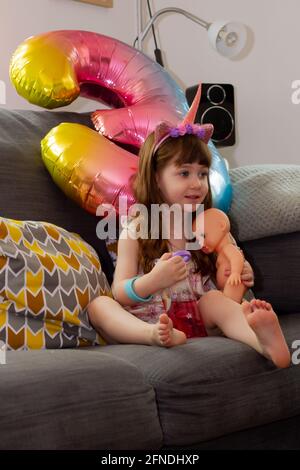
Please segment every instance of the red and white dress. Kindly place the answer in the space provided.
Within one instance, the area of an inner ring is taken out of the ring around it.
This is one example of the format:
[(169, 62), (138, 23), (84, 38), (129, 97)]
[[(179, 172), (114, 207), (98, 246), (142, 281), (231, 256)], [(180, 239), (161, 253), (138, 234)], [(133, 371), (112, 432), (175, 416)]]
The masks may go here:
[[(181, 309), (179, 308), (181, 318), (176, 318), (170, 314), (173, 308), (166, 307), (166, 291), (161, 290), (155, 293), (149, 302), (138, 302), (137, 304), (129, 306), (123, 306), (126, 310), (141, 320), (152, 324), (157, 323), (160, 315), (167, 312), (172, 319), (175, 327), (185, 332), (187, 337), (189, 338), (197, 336), (207, 336), (207, 333), (203, 323), (199, 309), (197, 309), (197, 325), (195, 325), (194, 315), (190, 315), (183, 305)], [(187, 264), (188, 275), (188, 279), (192, 291), (197, 301), (199, 300), (202, 295), (211, 290), (216, 290), (217, 288), (210, 276), (202, 276), (201, 273), (195, 273), (194, 263), (191, 259)], [(123, 228), (133, 234), (134, 227), (130, 222), (123, 219), (122, 224)], [(143, 275), (143, 272), (140, 268), (139, 275)]]

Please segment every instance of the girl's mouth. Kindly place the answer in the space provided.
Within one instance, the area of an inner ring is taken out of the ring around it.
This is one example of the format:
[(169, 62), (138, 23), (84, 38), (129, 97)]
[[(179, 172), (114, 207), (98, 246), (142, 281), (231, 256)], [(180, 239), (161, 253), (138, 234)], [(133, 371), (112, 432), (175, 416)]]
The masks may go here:
[(198, 195), (194, 196), (185, 196), (185, 198), (193, 200), (196, 200), (200, 198), (200, 196)]

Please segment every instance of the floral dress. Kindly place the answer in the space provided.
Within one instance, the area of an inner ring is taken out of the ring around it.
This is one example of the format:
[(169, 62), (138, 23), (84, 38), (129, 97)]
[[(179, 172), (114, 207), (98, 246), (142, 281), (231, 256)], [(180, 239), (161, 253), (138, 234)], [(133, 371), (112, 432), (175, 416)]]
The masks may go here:
[[(201, 315), (198, 308), (197, 323), (197, 327), (195, 324), (195, 320), (194, 315), (191, 315), (182, 308), (180, 309), (180, 317), (171, 315), (172, 308), (169, 309), (166, 305), (167, 290), (161, 290), (154, 294), (153, 297), (149, 302), (140, 302), (134, 305), (124, 307), (126, 310), (145, 322), (152, 323), (157, 323), (159, 316), (163, 313), (167, 313), (173, 321), (174, 327), (184, 332), (189, 339), (196, 336), (207, 336)], [(191, 260), (187, 265), (188, 273), (187, 281), (188, 280), (192, 291), (197, 301), (199, 300), (201, 296), (210, 290), (216, 290), (217, 288), (209, 276), (203, 276), (199, 273), (194, 273), (194, 265)], [(198, 325), (202, 325), (200, 330)], [(140, 270), (139, 274), (143, 274)]]
[[(172, 318), (174, 326), (175, 327), (185, 332), (188, 338), (196, 336), (207, 336), (207, 334), (198, 307), (197, 312), (198, 317), (197, 322), (202, 325), (201, 331), (195, 327), (193, 317), (187, 323), (186, 319), (189, 314), (185, 312), (182, 316), (185, 320), (170, 316), (170, 305), (167, 305), (166, 300), (169, 294), (168, 294), (167, 290), (161, 290), (155, 293), (149, 302), (139, 302), (134, 305), (124, 307), (127, 311), (134, 315), (141, 320), (152, 324), (157, 323), (160, 315), (166, 313)], [(191, 259), (187, 264), (188, 275), (187, 278), (191, 289), (197, 301), (199, 300), (202, 295), (211, 290), (216, 290), (217, 288), (212, 280), (209, 276), (202, 276), (201, 273), (195, 273), (194, 264)], [(123, 219), (122, 226), (134, 235), (134, 228), (129, 219)], [(138, 274), (143, 276), (144, 272), (140, 269)]]

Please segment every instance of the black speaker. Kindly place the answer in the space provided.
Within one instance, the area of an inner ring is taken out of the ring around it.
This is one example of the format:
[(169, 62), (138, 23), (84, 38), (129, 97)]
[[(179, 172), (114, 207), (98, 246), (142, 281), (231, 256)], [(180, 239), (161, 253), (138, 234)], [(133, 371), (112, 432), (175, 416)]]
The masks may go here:
[[(214, 126), (214, 132), (212, 136), (212, 140), (215, 145), (220, 147), (227, 146), (231, 146), (235, 144), (235, 127), (234, 104), (234, 90), (232, 84), (222, 84), (202, 83), (202, 94), (196, 117), (195, 122), (203, 124), (208, 123), (212, 123)], [(187, 88), (186, 93), (186, 98), (190, 106), (198, 89), (198, 85)]]

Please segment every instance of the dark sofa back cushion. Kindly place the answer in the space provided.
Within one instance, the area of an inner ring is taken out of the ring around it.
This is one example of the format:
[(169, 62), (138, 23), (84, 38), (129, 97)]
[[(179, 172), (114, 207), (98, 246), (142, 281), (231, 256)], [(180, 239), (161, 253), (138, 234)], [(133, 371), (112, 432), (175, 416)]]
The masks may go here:
[(291, 233), (244, 242), (240, 244), (244, 251), (245, 256), (254, 268), (255, 276), (255, 286), (253, 290), (257, 298), (265, 299), (271, 302), (277, 313), (291, 313), (300, 312), (300, 232)]
[(0, 109), (0, 215), (9, 218), (25, 220), (47, 221), (62, 227), (69, 231), (78, 233), (85, 240), (95, 248), (100, 258), (103, 270), (111, 283), (113, 272), (113, 266), (104, 242), (98, 239), (96, 235), (96, 228), (99, 218), (89, 214), (67, 198), (59, 188), (55, 185), (43, 164), (40, 151), (40, 142), (50, 129), (62, 122), (74, 122), (93, 127), (88, 112), (83, 114), (64, 112), (34, 111), (21, 110), (15, 111)]

